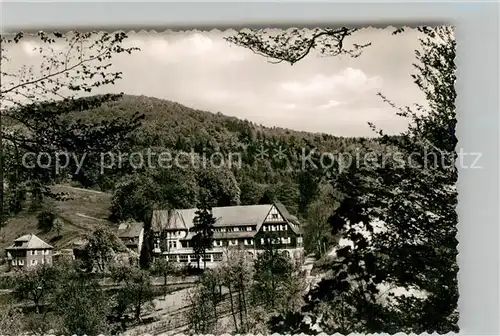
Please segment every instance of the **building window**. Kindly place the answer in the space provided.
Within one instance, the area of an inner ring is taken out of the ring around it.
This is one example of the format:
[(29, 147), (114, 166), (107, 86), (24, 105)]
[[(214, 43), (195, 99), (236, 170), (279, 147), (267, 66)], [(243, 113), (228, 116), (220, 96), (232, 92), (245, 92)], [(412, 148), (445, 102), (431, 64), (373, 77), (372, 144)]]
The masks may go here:
[(277, 219), (278, 218), (278, 214), (275, 213), (271, 215), (272, 220), (273, 219)]
[(271, 226), (271, 231), (276, 231), (276, 226), (274, 225)]
[(237, 244), (237, 240), (233, 239), (229, 241), (229, 245), (232, 246), (238, 245)]
[(190, 255), (190, 261), (193, 262), (197, 262), (198, 259), (196, 255), (192, 254), (194, 255)]
[(246, 231), (252, 231), (252, 227), (250, 226), (249, 225), (246, 229)]
[(240, 232), (239, 227), (235, 227), (234, 230), (235, 232), (239, 232), (239, 230)]
[(265, 242), (264, 238), (261, 238), (261, 245), (264, 245), (265, 243)]
[(37, 260), (31, 260), (31, 265), (36, 265), (37, 264)]
[(263, 227), (264, 231), (268, 231), (269, 227), (267, 226), (265, 226)]
[(23, 266), (24, 264), (24, 260), (21, 259), (17, 261), (17, 263), (19, 266)]
[(210, 262), (211, 260), (211, 256), (210, 254), (206, 254), (204, 257), (202, 255), (202, 261)]
[(291, 242), (291, 241), (290, 237), (282, 237), (281, 239), (283, 244), (290, 244)]
[(186, 263), (184, 262), (188, 262), (188, 255), (179, 255), (179, 262)]
[(298, 237), (297, 239), (297, 243), (302, 244), (303, 242), (303, 238), (302, 237)]
[(31, 255), (36, 255), (37, 250), (36, 252), (36, 250), (31, 250)]
[(226, 228), (221, 228), (221, 232), (226, 232)]
[(14, 265), (15, 267), (16, 263), (16, 259), (13, 259), (12, 261), (12, 265)]
[(219, 262), (223, 260), (223, 254), (221, 253), (215, 253), (213, 256), (214, 263), (215, 262)]

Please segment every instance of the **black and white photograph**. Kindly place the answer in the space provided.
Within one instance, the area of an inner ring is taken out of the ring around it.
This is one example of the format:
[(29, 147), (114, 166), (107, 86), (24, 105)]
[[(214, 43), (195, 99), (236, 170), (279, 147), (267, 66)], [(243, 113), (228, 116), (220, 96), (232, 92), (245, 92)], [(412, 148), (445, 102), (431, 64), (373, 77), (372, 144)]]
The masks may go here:
[(458, 170), (481, 168), (481, 154), (466, 152), (457, 146), (455, 99), (455, 30), (453, 26), (424, 26), (350, 27), (333, 25), (315, 28), (266, 28), (147, 31), (52, 31), (1, 33), (0, 75), (0, 335), (220, 335), (253, 334), (310, 335), (396, 333), (459, 333), (458, 292), (457, 186)]

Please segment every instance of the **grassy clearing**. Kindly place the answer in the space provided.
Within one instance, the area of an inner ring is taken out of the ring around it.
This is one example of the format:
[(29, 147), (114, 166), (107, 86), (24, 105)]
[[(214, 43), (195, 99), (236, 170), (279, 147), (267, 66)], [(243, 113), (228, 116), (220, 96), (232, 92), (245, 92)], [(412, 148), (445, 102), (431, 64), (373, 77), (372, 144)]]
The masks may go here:
[(56, 248), (65, 248), (74, 240), (92, 231), (101, 225), (115, 227), (116, 225), (107, 220), (110, 213), (109, 209), (111, 204), (111, 195), (107, 193), (99, 192), (77, 188), (66, 185), (56, 185), (51, 188), (55, 192), (62, 192), (67, 194), (67, 200), (53, 202), (53, 208), (56, 215), (62, 222), (62, 228), (59, 238), (55, 232), (44, 233), (37, 228), (37, 216), (40, 211), (35, 211), (25, 210), (13, 218), (10, 218), (0, 237), (0, 247), (1, 253), (7, 246), (11, 245), (13, 240), (22, 235), (31, 233), (35, 234)]

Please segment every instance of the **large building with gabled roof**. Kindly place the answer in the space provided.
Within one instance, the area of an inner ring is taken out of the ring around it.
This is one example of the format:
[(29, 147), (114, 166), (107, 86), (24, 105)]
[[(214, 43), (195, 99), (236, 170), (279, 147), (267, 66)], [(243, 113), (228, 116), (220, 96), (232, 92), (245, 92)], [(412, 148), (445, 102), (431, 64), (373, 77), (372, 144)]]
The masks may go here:
[(42, 264), (52, 264), (53, 247), (35, 235), (33, 234), (27, 234), (15, 239), (13, 244), (6, 248), (7, 258), (11, 269), (26, 269), (30, 267)]
[[(266, 241), (273, 237), (272, 242), (279, 249), (285, 251), (292, 259), (303, 258), (303, 241), (301, 228), (298, 219), (289, 213), (285, 206), (278, 202), (271, 204), (217, 207), (212, 208), (212, 214), (216, 220), (214, 225), (213, 244), (212, 248), (207, 251), (205, 258), (208, 267), (214, 266), (225, 258), (228, 250), (232, 248), (241, 248), (247, 251), (248, 255), (256, 257), (259, 252), (263, 251)], [(197, 209), (193, 209), (163, 210), (157, 210), (152, 213), (152, 228), (157, 234), (153, 251), (157, 257), (165, 257), (170, 260), (182, 264), (198, 264), (191, 241), (195, 234), (192, 230)], [(199, 264), (204, 264), (202, 259)]]

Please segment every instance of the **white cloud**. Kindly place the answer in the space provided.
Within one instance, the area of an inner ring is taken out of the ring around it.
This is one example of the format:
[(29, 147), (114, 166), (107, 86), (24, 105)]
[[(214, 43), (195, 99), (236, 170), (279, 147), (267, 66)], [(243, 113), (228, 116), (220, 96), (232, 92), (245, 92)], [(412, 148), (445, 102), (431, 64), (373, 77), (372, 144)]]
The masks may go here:
[(371, 89), (380, 87), (382, 83), (382, 79), (378, 76), (368, 77), (362, 70), (348, 67), (339, 72), (328, 76), (323, 74), (318, 74), (303, 81), (288, 81), (281, 84), (281, 88), (287, 92), (295, 95), (306, 96), (319, 96), (327, 94), (331, 94), (345, 90), (349, 90), (362, 92)]
[(178, 33), (178, 35), (171, 35), (176, 38), (169, 39), (164, 35), (142, 34), (129, 41), (129, 45), (139, 47), (142, 53), (163, 63), (180, 63), (190, 59), (195, 62), (202, 59), (221, 62), (241, 61), (245, 59), (245, 54), (241, 48), (230, 48), (230, 45), (219, 37), (214, 37), (209, 34), (205, 35), (197, 32), (195, 33)]
[(345, 102), (342, 102), (334, 100), (330, 100), (326, 103), (318, 106), (318, 109), (328, 109), (339, 106), (340, 105), (345, 104)]

